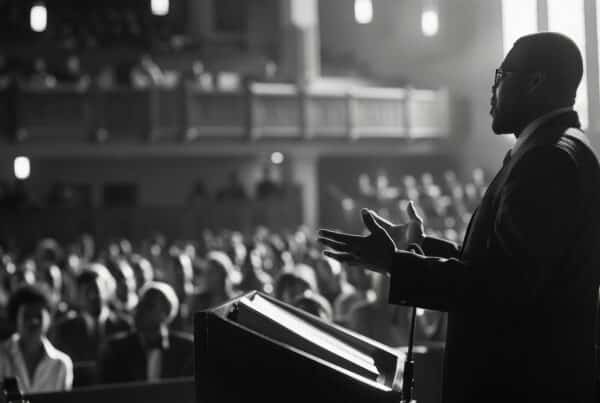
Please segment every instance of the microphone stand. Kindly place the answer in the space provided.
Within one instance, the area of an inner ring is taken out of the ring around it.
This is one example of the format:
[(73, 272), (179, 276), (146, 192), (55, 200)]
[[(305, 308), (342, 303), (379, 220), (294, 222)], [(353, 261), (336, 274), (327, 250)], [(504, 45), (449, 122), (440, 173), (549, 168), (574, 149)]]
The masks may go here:
[[(413, 354), (414, 336), (416, 324), (417, 309), (413, 306), (411, 309), (411, 315), (409, 339), (408, 348), (404, 365), (402, 392), (401, 391), (402, 398), (401, 403), (413, 403), (412, 397), (414, 386), (414, 363)], [(420, 246), (416, 244), (411, 244), (408, 248), (409, 251), (422, 255), (424, 254)]]
[(402, 391), (402, 403), (413, 403), (412, 396), (414, 385), (414, 364), (413, 353), (414, 335), (416, 320), (416, 307), (412, 307), (411, 312), (411, 319), (408, 348), (404, 365)]

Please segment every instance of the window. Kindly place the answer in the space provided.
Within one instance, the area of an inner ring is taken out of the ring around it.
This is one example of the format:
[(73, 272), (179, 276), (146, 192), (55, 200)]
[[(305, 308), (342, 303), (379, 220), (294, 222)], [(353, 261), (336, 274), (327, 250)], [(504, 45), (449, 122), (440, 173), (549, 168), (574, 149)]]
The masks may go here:
[[(538, 32), (539, 26), (547, 22), (548, 30), (562, 33), (570, 37), (577, 45), (582, 53), (585, 68), (586, 51), (585, 43), (584, 0), (502, 0), (503, 33), (503, 44), (505, 56), (518, 38), (531, 33)], [(579, 114), (582, 125), (585, 129), (588, 124), (588, 93), (586, 71), (584, 67), (584, 75), (577, 93), (575, 108)], [(538, 2), (547, 2), (539, 5), (547, 5), (547, 21), (540, 21), (540, 11)]]
[(562, 33), (571, 38), (578, 46), (582, 54), (584, 62), (584, 74), (580, 85), (577, 92), (577, 97), (575, 107), (578, 113), (583, 127), (587, 127), (588, 123), (588, 105), (587, 82), (585, 63), (586, 58), (585, 45), (584, 5), (582, 0), (571, 0), (567, 1), (561, 0), (548, 0), (548, 24), (549, 30)]
[(525, 35), (538, 32), (537, 5), (537, 0), (503, 0), (502, 5), (503, 37), (503, 41), (504, 55), (506, 55), (518, 38)]

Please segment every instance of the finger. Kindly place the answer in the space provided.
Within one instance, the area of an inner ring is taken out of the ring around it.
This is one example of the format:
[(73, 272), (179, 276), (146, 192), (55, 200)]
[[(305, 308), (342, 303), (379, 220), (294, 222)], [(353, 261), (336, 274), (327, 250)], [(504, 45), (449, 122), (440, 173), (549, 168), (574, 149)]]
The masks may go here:
[(385, 232), (383, 228), (376, 222), (372, 215), (370, 211), (366, 209), (362, 209), (361, 214), (363, 222), (366, 227), (372, 234), (377, 233)]
[(334, 259), (342, 263), (354, 264), (358, 264), (360, 262), (359, 261), (353, 254), (345, 252), (339, 252), (327, 250), (322, 253), (326, 256)]
[(378, 224), (384, 228), (389, 228), (393, 227), (393, 224), (391, 222), (380, 216), (375, 212), (371, 210), (371, 214), (373, 218)]
[(318, 242), (325, 246), (340, 252), (348, 252), (348, 253), (352, 252), (352, 247), (349, 245), (345, 243), (339, 242), (326, 238), (319, 237)]
[(351, 244), (364, 238), (363, 236), (343, 233), (338, 232), (329, 230), (321, 229), (318, 233), (319, 237), (323, 238), (327, 238), (335, 241), (344, 243)]
[(409, 219), (412, 221), (422, 221), (417, 212), (413, 201), (411, 200), (408, 205), (407, 207), (407, 211)]

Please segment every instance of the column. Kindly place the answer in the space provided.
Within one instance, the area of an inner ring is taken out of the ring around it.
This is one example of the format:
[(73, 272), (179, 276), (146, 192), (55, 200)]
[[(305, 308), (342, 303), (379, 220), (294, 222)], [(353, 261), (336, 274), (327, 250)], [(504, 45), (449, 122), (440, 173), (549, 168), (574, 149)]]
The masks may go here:
[(280, 44), (280, 54), (279, 67), (282, 78), (291, 80), (302, 86), (308, 84), (320, 75), (320, 48), (318, 16), (318, 0), (281, 0), (281, 10), (282, 38)]
[(293, 181), (301, 186), (302, 194), (302, 206), (303, 222), (309, 229), (313, 230), (317, 229), (319, 212), (318, 183), (317, 157), (316, 153), (303, 153), (301, 154), (292, 156), (291, 166), (292, 172), (291, 171)]

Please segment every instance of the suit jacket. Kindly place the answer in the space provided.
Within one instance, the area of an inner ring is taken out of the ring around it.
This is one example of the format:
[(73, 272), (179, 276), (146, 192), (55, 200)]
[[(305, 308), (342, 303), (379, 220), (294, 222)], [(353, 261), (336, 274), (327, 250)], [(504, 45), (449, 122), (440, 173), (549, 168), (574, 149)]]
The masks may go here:
[[(127, 334), (115, 336), (109, 340), (100, 355), (99, 363), (100, 381), (104, 383), (117, 383), (147, 380), (147, 356), (138, 333), (133, 331)], [(192, 336), (182, 333), (168, 332), (168, 348), (163, 349), (162, 356), (161, 379), (193, 376), (194, 360), (194, 345)]]
[(422, 246), (429, 258), (406, 253), (398, 254), (391, 277), (390, 302), (415, 305), (449, 312), (444, 369), (443, 402), (515, 401), (520, 402), (595, 402), (595, 326), (600, 266), (600, 168), (594, 153), (579, 140), (565, 134), (566, 129), (578, 125), (577, 113), (569, 112), (555, 117), (538, 128), (503, 166), (490, 185), (471, 221), (461, 248), (428, 237)]

